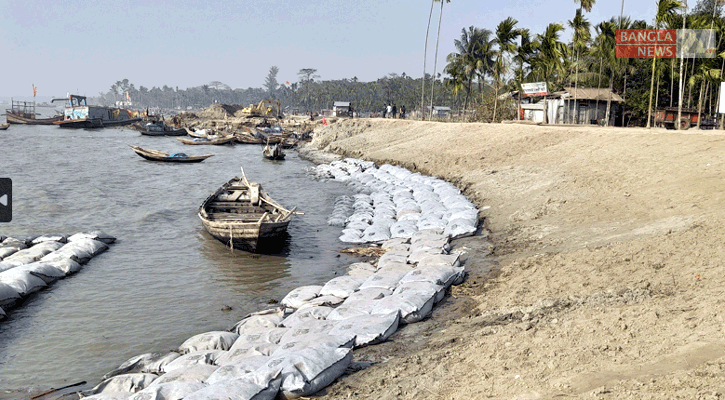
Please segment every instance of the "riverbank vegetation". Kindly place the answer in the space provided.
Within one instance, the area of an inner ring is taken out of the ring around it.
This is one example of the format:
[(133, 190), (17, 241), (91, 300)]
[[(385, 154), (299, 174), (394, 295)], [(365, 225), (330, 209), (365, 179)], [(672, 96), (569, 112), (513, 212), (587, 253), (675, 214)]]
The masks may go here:
[[(129, 97), (136, 106), (172, 109), (202, 108), (214, 103), (248, 105), (268, 98), (279, 99), (289, 112), (303, 112), (330, 109), (334, 101), (350, 101), (361, 115), (380, 113), (385, 105), (394, 103), (409, 110), (428, 110), (429, 106), (449, 106), (460, 120), (491, 122), (516, 118), (517, 105), (509, 93), (519, 90), (522, 83), (547, 81), (550, 93), (568, 87), (609, 88), (625, 100), (621, 123), (628, 126), (647, 126), (653, 110), (659, 107), (677, 106), (681, 95), (683, 107), (700, 109), (705, 119), (715, 114), (719, 97), (719, 83), (725, 67), (725, 19), (722, 15), (723, 6), (716, 0), (699, 0), (696, 5), (685, 12), (684, 3), (678, 0), (657, 0), (658, 13), (649, 21), (622, 15), (598, 22), (588, 20), (587, 15), (595, 6), (595, 0), (577, 0), (572, 8), (572, 18), (565, 24), (551, 23), (541, 32), (534, 32), (520, 25), (516, 19), (509, 17), (494, 26), (461, 28), (461, 38), (454, 40), (456, 51), (447, 55), (442, 73), (434, 66), (433, 76), (424, 71), (425, 78), (414, 78), (405, 72), (388, 74), (372, 82), (362, 82), (356, 77), (325, 81), (314, 68), (299, 69), (297, 82), (277, 83), (278, 68), (272, 65), (260, 88), (233, 88), (217, 80), (201, 86), (182, 89), (167, 86), (147, 88), (143, 86), (137, 87), (126, 79), (114, 83), (108, 91), (93, 99), (96, 103), (111, 104)], [(682, 68), (676, 59), (629, 59), (616, 57), (616, 29), (637, 29), (654, 28), (683, 29), (713, 29), (716, 33), (717, 56), (713, 58), (685, 58)], [(564, 39), (568, 28), (572, 33), (570, 41)]]

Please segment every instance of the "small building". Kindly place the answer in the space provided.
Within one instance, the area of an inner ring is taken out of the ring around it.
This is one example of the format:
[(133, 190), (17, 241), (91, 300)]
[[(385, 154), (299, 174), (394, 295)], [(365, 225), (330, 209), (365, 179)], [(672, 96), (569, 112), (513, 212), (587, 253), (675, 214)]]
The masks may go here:
[(348, 102), (337, 101), (333, 103), (333, 107), (332, 111), (334, 116), (341, 117), (345, 116), (350, 116), (351, 112), (351, 104), (352, 103)]
[(617, 94), (612, 92), (609, 88), (578, 88), (568, 87), (560, 92), (553, 93), (554, 97), (558, 96), (560, 107), (556, 120), (557, 123), (574, 124), (603, 124), (606, 117), (607, 102), (611, 99), (611, 105), (609, 117), (609, 126), (615, 126), (615, 115), (619, 113), (621, 106), (624, 102), (623, 98)]
[[(432, 116), (436, 118), (450, 118), (452, 109), (450, 107), (442, 106), (433, 106), (432, 109)], [(430, 113), (431, 108), (429, 105), (427, 108)]]

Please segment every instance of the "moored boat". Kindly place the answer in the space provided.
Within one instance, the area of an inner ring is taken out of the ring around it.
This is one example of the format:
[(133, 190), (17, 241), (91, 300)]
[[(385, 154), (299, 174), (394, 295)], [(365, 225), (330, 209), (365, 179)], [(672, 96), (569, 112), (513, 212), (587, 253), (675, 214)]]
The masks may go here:
[(67, 100), (62, 120), (53, 122), (55, 124), (61, 127), (72, 128), (97, 128), (128, 125), (141, 121), (141, 113), (137, 111), (132, 111), (127, 109), (102, 106), (88, 105), (86, 97), (77, 95), (69, 95), (67, 99), (54, 99), (51, 101)]
[(51, 125), (55, 122), (59, 121), (63, 119), (62, 115), (46, 118), (36, 118), (36, 105), (34, 101), (19, 101), (11, 100), (11, 109), (6, 109), (6, 117), (7, 123), (13, 124), (36, 125)]
[(173, 153), (171, 154), (151, 149), (146, 149), (136, 146), (129, 145), (134, 151), (143, 158), (152, 161), (172, 162), (183, 163), (198, 163), (214, 155), (215, 154), (210, 154), (194, 156), (191, 156), (184, 153)]
[(189, 145), (220, 145), (232, 143), (235, 139), (235, 135), (230, 135), (214, 138), (196, 138), (192, 139), (177, 137), (176, 139), (180, 141), (181, 143)]
[(151, 123), (151, 122), (144, 125), (136, 124), (134, 126), (142, 135), (151, 136), (186, 136), (187, 132), (185, 128), (173, 128), (166, 126), (163, 122), (157, 123)]
[(223, 243), (236, 248), (252, 251), (256, 251), (261, 247), (272, 246), (279, 243), (286, 233), (287, 228), (295, 209), (289, 210), (275, 201), (264, 191), (259, 183), (249, 182), (242, 168), (242, 176), (233, 178), (219, 188), (205, 200), (200, 207), (198, 213), (204, 228), (212, 236)]
[(9, 125), (9, 123), (4, 123), (6, 124), (0, 124), (0, 130), (4, 130), (8, 129)]
[(275, 144), (271, 147), (268, 142), (263, 151), (263, 155), (266, 159), (275, 160), (282, 160), (285, 158), (285, 154), (282, 150), (281, 146), (279, 144)]

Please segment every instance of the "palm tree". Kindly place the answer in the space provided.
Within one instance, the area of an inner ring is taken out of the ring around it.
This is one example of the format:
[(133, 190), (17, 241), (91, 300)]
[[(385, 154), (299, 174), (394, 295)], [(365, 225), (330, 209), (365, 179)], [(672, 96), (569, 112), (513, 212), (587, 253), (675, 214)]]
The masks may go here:
[[(530, 64), (533, 51), (529, 29), (519, 29), (518, 34), (520, 38), (520, 44), (517, 48), (513, 59), (519, 63), (519, 68), (515, 73), (517, 90), (519, 91), (519, 110), (521, 107), (521, 83), (523, 83), (526, 75), (524, 68), (524, 64)], [(520, 118), (520, 115), (517, 111), (517, 118)]]
[[(659, 0), (657, 3), (657, 13), (655, 19), (655, 28), (658, 29), (664, 24), (669, 27), (673, 22), (675, 16), (675, 12), (677, 9), (682, 7), (682, 3), (678, 0)], [(652, 69), (650, 90), (648, 112), (648, 117), (646, 127), (651, 128), (652, 100), (655, 76), (656, 56), (652, 60)]]
[(425, 86), (426, 76), (426, 68), (427, 50), (428, 40), (429, 36), (430, 24), (432, 17), (433, 7), (436, 0), (431, 0), (431, 6), (427, 28), (426, 33), (425, 43), (424, 50), (424, 59), (423, 72), (421, 94), (421, 113), (425, 112), (424, 111)]
[[(574, 102), (576, 108), (577, 100), (578, 77), (579, 67), (579, 53), (584, 50), (591, 40), (590, 27), (590, 22), (582, 15), (582, 6), (576, 12), (574, 20), (569, 21), (569, 25), (574, 31), (572, 48), (576, 54), (575, 69)], [(591, 9), (591, 4), (588, 8)], [(576, 123), (575, 119), (573, 122)]]
[(486, 29), (475, 28), (474, 26), (470, 26), (468, 30), (462, 29), (460, 39), (454, 40), (454, 44), (458, 52), (449, 54), (447, 58), (448, 64), (445, 71), (451, 75), (461, 79), (461, 83), (465, 85), (466, 95), (464, 102), (464, 111), (466, 110), (473, 80), (475, 74), (480, 71), (486, 71), (491, 64), (491, 57), (490, 52), (491, 42), (490, 37), (492, 32)]
[[(439, 44), (441, 23), (442, 19), (443, 5), (444, 4), (442, 0), (433, 0), (435, 1), (439, 1), (441, 4), (439, 17), (438, 28), (436, 43), (434, 59), (434, 63), (433, 80), (431, 84), (430, 109), (429, 120), (432, 116), (433, 106), (434, 91), (434, 87), (436, 78), (437, 62), (437, 57)], [(450, 3), (450, 0), (446, 0), (447, 3)]]
[(504, 58), (507, 53), (514, 53), (516, 49), (515, 39), (520, 33), (514, 28), (518, 21), (509, 17), (497, 25), (494, 42), (497, 46), (495, 53), (496, 58), (494, 64), (493, 72), (496, 83), (495, 92), (493, 117), (492, 121), (495, 122), (497, 110), (498, 92), (502, 84), (502, 76), (505, 72)]
[(566, 70), (565, 65), (565, 61), (569, 54), (569, 47), (564, 43), (559, 40), (560, 35), (564, 30), (563, 24), (550, 23), (546, 28), (543, 34), (537, 34), (535, 41), (532, 44), (532, 48), (536, 55), (531, 60), (532, 71), (532, 75), (538, 79), (543, 79), (549, 88), (556, 86), (562, 80)]
[(574, 0), (575, 3), (579, 3), (580, 5), (579, 10), (584, 10), (587, 12), (591, 12), (591, 10), (593, 6), (596, 2), (596, 0)]

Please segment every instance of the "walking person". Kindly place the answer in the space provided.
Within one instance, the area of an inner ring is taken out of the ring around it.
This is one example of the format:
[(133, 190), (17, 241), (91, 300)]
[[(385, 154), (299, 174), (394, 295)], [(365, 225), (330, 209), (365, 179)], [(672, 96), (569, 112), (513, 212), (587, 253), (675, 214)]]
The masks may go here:
[(392, 118), (394, 119), (398, 118), (397, 117), (398, 110), (397, 107), (393, 102), (392, 109)]
[(405, 119), (406, 108), (403, 104), (400, 109), (400, 117), (401, 119)]

